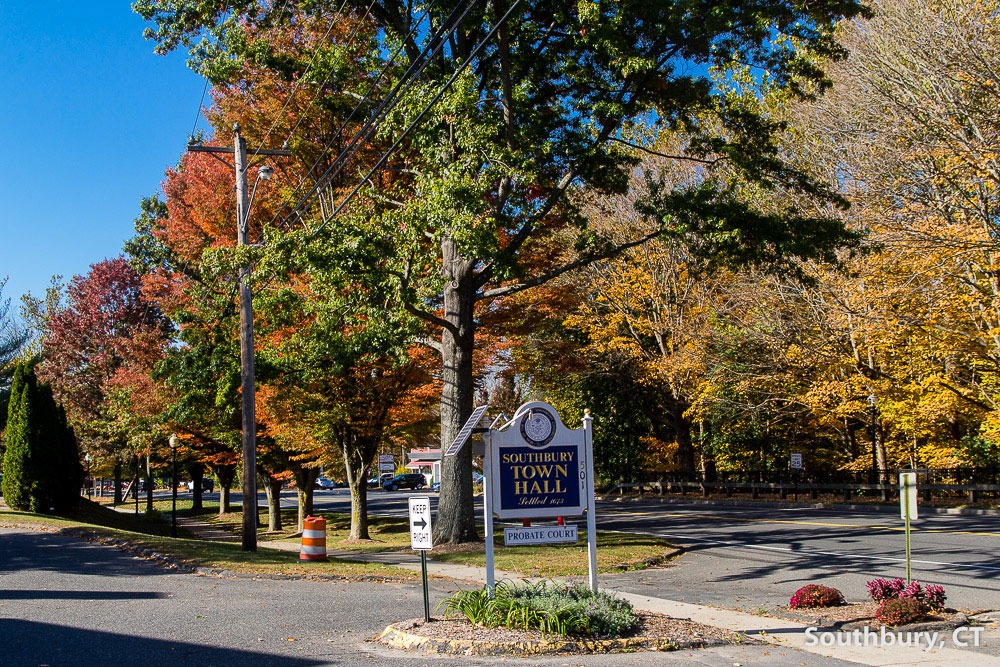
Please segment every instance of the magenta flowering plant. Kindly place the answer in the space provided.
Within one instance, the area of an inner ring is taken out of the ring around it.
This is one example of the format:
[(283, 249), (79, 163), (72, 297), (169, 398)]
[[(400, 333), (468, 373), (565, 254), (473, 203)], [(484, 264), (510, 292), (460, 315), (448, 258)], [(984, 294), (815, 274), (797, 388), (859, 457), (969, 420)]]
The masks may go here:
[(877, 579), (867, 582), (867, 587), (872, 600), (876, 602), (883, 602), (889, 600), (901, 599), (914, 600), (921, 603), (931, 610), (943, 610), (946, 597), (943, 587), (931, 584), (924, 587), (916, 579), (908, 584), (902, 579), (896, 579)]
[(905, 580), (899, 579), (882, 579), (880, 578), (867, 582), (867, 587), (872, 600), (877, 602), (898, 598), (906, 586)]
[(923, 601), (931, 610), (938, 611), (942, 610), (946, 599), (946, 595), (942, 586), (930, 584), (924, 587)]
[(837, 589), (816, 584), (810, 584), (801, 588), (794, 593), (790, 600), (789, 606), (793, 609), (804, 608), (831, 607), (840, 605), (844, 603), (844, 598), (842, 593)]
[(927, 606), (921, 601), (914, 598), (896, 598), (885, 600), (880, 603), (875, 618), (884, 625), (891, 626), (905, 625), (923, 620), (928, 610)]

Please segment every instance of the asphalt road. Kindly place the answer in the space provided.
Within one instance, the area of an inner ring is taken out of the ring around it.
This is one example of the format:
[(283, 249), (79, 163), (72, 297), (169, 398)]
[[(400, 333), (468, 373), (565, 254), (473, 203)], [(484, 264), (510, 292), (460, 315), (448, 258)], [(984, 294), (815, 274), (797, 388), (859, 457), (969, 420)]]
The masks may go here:
[[(840, 588), (850, 600), (867, 598), (866, 582), (873, 577), (905, 577), (904, 532), (898, 513), (878, 513), (798, 508), (783, 509), (767, 507), (742, 508), (718, 505), (626, 501), (598, 503), (597, 514), (599, 528), (660, 536), (686, 548), (688, 552), (672, 567), (652, 574), (640, 572), (613, 576), (617, 587), (634, 592), (695, 602), (750, 610), (787, 604), (788, 597), (801, 585), (822, 581)], [(950, 604), (969, 609), (1000, 609), (1000, 516), (925, 514), (912, 527), (912, 576), (921, 581), (946, 586)], [(407, 496), (415, 492), (373, 492), (369, 496), (370, 511), (375, 514), (405, 516)], [(316, 508), (346, 512), (350, 502), (345, 490), (316, 492)]]
[[(803, 508), (750, 507), (630, 500), (598, 502), (597, 515), (599, 528), (660, 536), (687, 550), (670, 568), (611, 576), (616, 587), (626, 591), (724, 607), (755, 610), (785, 605), (794, 591), (804, 584), (822, 582), (839, 588), (851, 600), (867, 599), (866, 581), (876, 577), (905, 577), (903, 524), (897, 512), (868, 512)], [(912, 526), (912, 578), (945, 586), (949, 604), (966, 609), (1000, 609), (1000, 515), (973, 516), (924, 513)], [(437, 494), (422, 492), (369, 490), (369, 511), (375, 515), (406, 516), (409, 495), (429, 495), (436, 513)], [(347, 513), (350, 503), (347, 489), (315, 491), (315, 508)], [(282, 494), (282, 506), (295, 507), (294, 491)], [(481, 523), (482, 503), (477, 497), (476, 511)], [(206, 494), (206, 499), (217, 500), (217, 494)], [(233, 493), (234, 502), (240, 502), (240, 494)]]
[[(493, 664), (618, 666), (639, 664), (758, 665), (839, 665), (843, 663), (782, 648), (737, 646), (672, 653), (641, 653), (600, 656), (511, 659), (447, 658), (389, 650), (369, 640), (391, 622), (419, 615), (421, 606), (418, 584), (220, 579), (168, 571), (113, 549), (61, 535), (0, 528), (0, 663), (6, 666), (103, 664), (155, 666), (164, 665), (276, 665), (292, 667), (319, 665), (448, 665)], [(439, 580), (431, 582), (434, 600), (454, 590), (453, 583)]]

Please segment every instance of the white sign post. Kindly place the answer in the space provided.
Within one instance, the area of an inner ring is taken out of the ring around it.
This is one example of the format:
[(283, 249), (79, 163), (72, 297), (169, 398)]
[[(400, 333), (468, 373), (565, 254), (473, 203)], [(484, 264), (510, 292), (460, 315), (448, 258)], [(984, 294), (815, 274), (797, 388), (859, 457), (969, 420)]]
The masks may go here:
[(410, 497), (409, 502), (409, 517), (411, 541), (411, 548), (420, 552), (423, 589), (423, 595), (425, 622), (430, 622), (426, 553), (433, 547), (430, 502), (429, 497)]
[(912, 472), (900, 473), (899, 482), (899, 492), (901, 516), (905, 525), (905, 543), (906, 577), (907, 585), (911, 579), (911, 557), (910, 522), (917, 519), (917, 474)]
[(379, 473), (386, 472), (395, 472), (395, 464), (393, 455), (389, 454), (390, 455), (379, 455), (378, 460), (378, 467)]
[(801, 470), (803, 467), (803, 458), (801, 453), (791, 453), (790, 458), (790, 468), (795, 469)]
[[(568, 429), (552, 406), (540, 401), (531, 401), (519, 407), (513, 419), (497, 428), (491, 426), (484, 438), (484, 518), (486, 534), (487, 586), (491, 591), (495, 580), (492, 542), (494, 517), (502, 519), (550, 518), (586, 515), (587, 527), (589, 584), (593, 590), (597, 591), (596, 538), (591, 418), (589, 411), (585, 412), (582, 428)], [(532, 527), (505, 529), (506, 544), (526, 544), (525, 539), (534, 539), (533, 544), (569, 541), (576, 531), (574, 526)]]

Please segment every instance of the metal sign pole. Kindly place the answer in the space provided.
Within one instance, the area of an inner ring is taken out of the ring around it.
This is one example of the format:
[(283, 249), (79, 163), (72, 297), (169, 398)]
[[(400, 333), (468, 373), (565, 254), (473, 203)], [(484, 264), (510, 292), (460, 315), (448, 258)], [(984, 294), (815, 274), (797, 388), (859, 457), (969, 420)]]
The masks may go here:
[(425, 622), (430, 622), (429, 600), (427, 566), (426, 555), (426, 551), (422, 550), (420, 551), (421, 559), (421, 566), (423, 593), (424, 615)]
[(917, 518), (916, 485), (916, 475), (913, 471), (899, 474), (899, 491), (901, 512), (905, 528), (905, 551), (906, 579), (908, 585), (911, 580), (911, 520)]
[(909, 502), (908, 503), (908, 497), (905, 503), (905, 512), (906, 516), (905, 523), (905, 548), (906, 570), (906, 581), (908, 585), (911, 581), (911, 552)]
[(587, 517), (589, 585), (596, 594), (598, 590), (596, 556), (596, 544), (597, 540), (596, 531), (595, 500), (592, 431), (592, 417), (588, 408), (584, 413), (583, 419), (585, 435), (585, 445), (587, 488)]

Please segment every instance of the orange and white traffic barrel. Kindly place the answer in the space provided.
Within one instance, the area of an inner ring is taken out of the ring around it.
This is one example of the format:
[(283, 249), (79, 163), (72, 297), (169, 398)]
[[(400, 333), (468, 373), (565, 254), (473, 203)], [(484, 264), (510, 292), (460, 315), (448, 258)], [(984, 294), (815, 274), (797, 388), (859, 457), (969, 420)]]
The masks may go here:
[(306, 517), (304, 520), (304, 527), (301, 542), (300, 560), (317, 561), (327, 561), (326, 536), (326, 522), (324, 518), (318, 517)]

